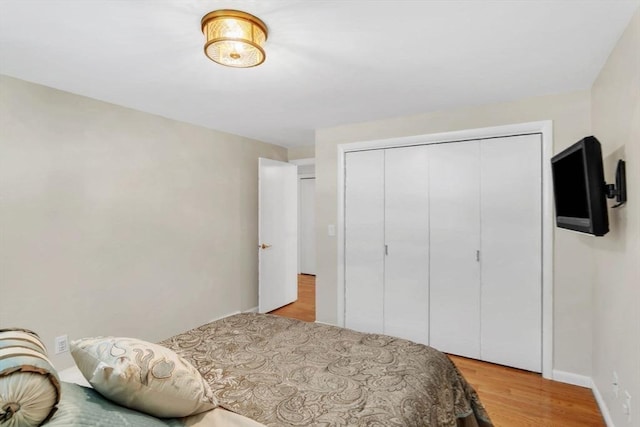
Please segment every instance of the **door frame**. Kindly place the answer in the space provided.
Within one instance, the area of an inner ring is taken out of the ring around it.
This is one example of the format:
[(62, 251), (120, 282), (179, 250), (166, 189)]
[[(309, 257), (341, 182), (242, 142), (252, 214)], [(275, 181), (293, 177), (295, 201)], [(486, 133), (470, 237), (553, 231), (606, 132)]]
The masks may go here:
[(337, 191), (338, 195), (337, 230), (337, 313), (338, 325), (344, 327), (345, 321), (345, 199), (345, 156), (347, 152), (450, 142), (461, 142), (473, 140), (531, 134), (540, 134), (542, 139), (542, 156), (541, 160), (542, 180), (541, 194), (542, 198), (542, 353), (542, 377), (552, 380), (553, 374), (553, 227), (553, 192), (550, 160), (553, 154), (553, 120), (541, 121), (447, 132), (347, 143), (338, 145), (338, 164)]

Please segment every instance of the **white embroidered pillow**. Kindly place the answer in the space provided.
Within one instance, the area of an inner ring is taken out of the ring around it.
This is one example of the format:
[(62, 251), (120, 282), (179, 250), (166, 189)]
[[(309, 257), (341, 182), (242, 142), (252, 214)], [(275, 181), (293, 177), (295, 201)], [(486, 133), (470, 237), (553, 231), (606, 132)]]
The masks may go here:
[(159, 417), (183, 417), (213, 409), (217, 404), (210, 388), (197, 370), (187, 361), (169, 349), (162, 346), (131, 338), (113, 337), (101, 337), (78, 340), (71, 343), (71, 353), (79, 369), (95, 390), (107, 398), (121, 405)]

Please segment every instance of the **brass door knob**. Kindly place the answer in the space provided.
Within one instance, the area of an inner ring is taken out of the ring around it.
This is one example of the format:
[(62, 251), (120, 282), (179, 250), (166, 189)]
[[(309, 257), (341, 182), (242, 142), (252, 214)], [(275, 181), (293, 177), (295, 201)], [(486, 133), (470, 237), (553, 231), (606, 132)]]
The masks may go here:
[(264, 249), (266, 249), (272, 246), (268, 244), (264, 244), (264, 243), (260, 245), (259, 244), (259, 248)]

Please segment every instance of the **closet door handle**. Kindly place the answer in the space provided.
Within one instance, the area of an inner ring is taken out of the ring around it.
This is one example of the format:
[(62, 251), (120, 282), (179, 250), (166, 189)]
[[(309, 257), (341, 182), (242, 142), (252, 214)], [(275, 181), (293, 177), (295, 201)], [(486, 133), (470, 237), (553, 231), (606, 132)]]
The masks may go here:
[(385, 256), (388, 256), (388, 245), (385, 244), (384, 246)]
[(476, 250), (476, 261), (479, 262), (480, 262), (480, 251), (478, 250)]

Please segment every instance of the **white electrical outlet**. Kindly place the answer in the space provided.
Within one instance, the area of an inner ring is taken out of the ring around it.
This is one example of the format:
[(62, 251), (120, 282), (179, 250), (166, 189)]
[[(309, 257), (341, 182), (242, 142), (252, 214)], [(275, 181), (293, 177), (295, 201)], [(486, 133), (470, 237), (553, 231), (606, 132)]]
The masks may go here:
[(69, 352), (68, 337), (67, 335), (63, 335), (55, 338), (55, 354), (61, 354), (59, 353)]
[(613, 371), (612, 378), (612, 390), (615, 397), (616, 398), (618, 398), (619, 392), (619, 384), (618, 375), (616, 371)]

